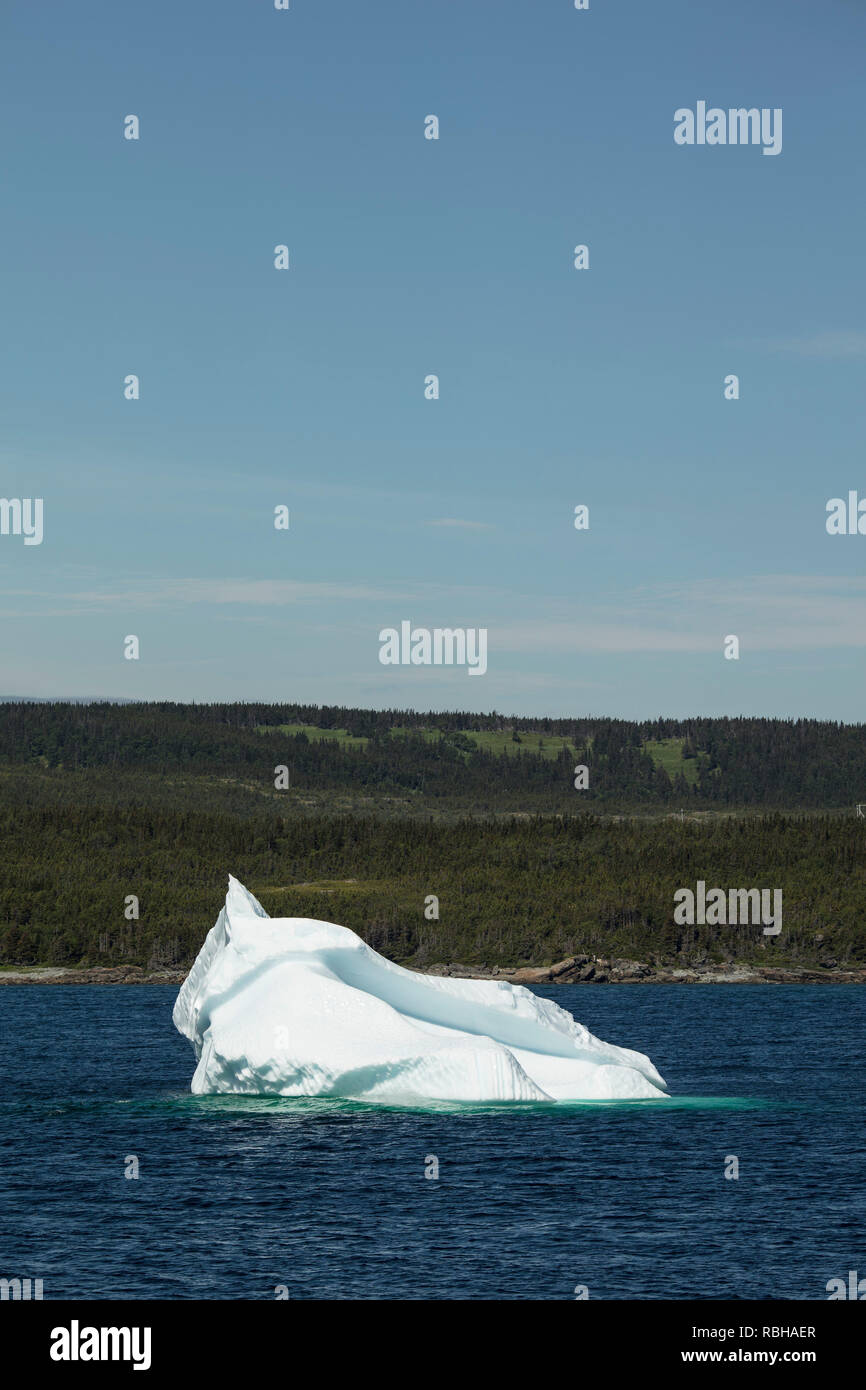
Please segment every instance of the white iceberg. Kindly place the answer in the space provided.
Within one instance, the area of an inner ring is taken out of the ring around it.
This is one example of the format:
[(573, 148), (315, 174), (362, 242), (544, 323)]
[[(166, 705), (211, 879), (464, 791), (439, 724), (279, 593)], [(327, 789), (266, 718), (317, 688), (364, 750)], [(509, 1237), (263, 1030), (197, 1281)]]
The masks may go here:
[(467, 980), (420, 975), (387, 961), (346, 927), (306, 918), (269, 918), (255, 898), (231, 875), (226, 901), (178, 995), (172, 1016), (177, 1029), (192, 1042), (198, 1060), (191, 1087), (194, 1094), (237, 1094), (351, 1098), (362, 1101), (407, 1104), (441, 1101), (479, 1102), (664, 1099), (665, 1083), (646, 1055), (599, 1041), (557, 1004), (507, 982)]

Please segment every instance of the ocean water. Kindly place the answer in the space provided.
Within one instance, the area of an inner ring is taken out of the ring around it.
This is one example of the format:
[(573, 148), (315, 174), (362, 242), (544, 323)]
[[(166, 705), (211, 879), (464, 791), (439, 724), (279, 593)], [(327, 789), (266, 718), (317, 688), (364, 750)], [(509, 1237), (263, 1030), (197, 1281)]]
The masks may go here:
[[(174, 988), (30, 986), (0, 988), (0, 1277), (43, 1278), (45, 1298), (273, 1299), (277, 1285), (304, 1299), (573, 1299), (579, 1285), (594, 1299), (826, 1299), (827, 1280), (866, 1267), (865, 990), (840, 986), (581, 986), (542, 989), (603, 1039), (649, 1053), (670, 1086), (671, 1102), (387, 1109), (346, 1102), (190, 1097), (193, 1052), (171, 1025)], [(728, 1155), (739, 1159), (739, 1179), (724, 1178)], [(439, 1160), (439, 1180), (425, 1179), (428, 1155)], [(123, 1176), (132, 1155), (138, 1160), (138, 1179)]]

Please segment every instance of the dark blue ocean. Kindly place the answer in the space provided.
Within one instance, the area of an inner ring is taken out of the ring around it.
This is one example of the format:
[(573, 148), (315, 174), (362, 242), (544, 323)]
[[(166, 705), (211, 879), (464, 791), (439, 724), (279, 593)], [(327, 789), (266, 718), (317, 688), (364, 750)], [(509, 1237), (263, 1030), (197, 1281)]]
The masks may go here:
[[(45, 1298), (273, 1299), (277, 1285), (302, 1299), (571, 1299), (582, 1284), (592, 1299), (827, 1299), (826, 1282), (855, 1268), (866, 1277), (866, 1046), (866, 992), (857, 986), (585, 986), (542, 989), (603, 1039), (649, 1053), (669, 1084), (672, 1102), (392, 1110), (338, 1101), (304, 1102), (189, 1096), (194, 1054), (170, 1023), (174, 988), (25, 986), (0, 988), (0, 1277), (43, 1278)], [(439, 1159), (439, 1180), (424, 1178), (427, 1155)], [(739, 1160), (739, 1179), (724, 1178), (727, 1155)], [(128, 1155), (138, 1158), (139, 1179), (123, 1177)]]

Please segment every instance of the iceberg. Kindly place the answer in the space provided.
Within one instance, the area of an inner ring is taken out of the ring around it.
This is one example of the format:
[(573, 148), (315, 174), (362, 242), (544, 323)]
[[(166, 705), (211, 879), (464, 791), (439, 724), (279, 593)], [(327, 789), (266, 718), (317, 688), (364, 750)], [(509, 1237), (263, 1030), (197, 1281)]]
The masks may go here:
[(197, 1062), (190, 1089), (195, 1095), (232, 1094), (343, 1098), (375, 1103), (420, 1104), (431, 1101), (480, 1102), (547, 1102), (664, 1099), (666, 1084), (646, 1055), (598, 1040), (559, 1005), (506, 982), (418, 975), (383, 958), (352, 931), (337, 924), (305, 918), (271, 918), (240, 882), (230, 876), (226, 901), (179, 992), (173, 1011), (174, 1024), (193, 1044)]

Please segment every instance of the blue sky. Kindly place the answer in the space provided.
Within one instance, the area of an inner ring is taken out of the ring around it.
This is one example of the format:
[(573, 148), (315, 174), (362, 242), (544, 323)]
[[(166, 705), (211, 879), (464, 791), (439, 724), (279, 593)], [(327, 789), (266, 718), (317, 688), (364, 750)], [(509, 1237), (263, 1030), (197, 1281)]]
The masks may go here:
[[(862, 719), (866, 631), (866, 536), (827, 536), (826, 500), (865, 488), (866, 344), (863, 60), (866, 5), (853, 1), (704, 4), (595, 0), (581, 13), (567, 0), (294, 0), (286, 13), (267, 0), (10, 4), (3, 14), (2, 414), (0, 496), (44, 498), (44, 543), (0, 535), (1, 693), (188, 699), (264, 699), (570, 715), (757, 714)], [(488, 628), (488, 671), (380, 665), (378, 631), (401, 623)], [(753, 147), (677, 147), (674, 110), (709, 105), (783, 108), (783, 151), (774, 158)], [(275, 505), (291, 507), (290, 531), (273, 530)], [(589, 244), (590, 270), (573, 270), (575, 244)], [(123, 118), (139, 115), (141, 140), (123, 140)], [(123, 399), (126, 374), (140, 375), (141, 400)], [(290, 246), (291, 270), (273, 269), (274, 246)], [(575, 504), (590, 506), (590, 530), (574, 531)], [(123, 638), (138, 635), (142, 659), (124, 661)], [(740, 661), (723, 659), (726, 634), (740, 636)], [(423, 399), (426, 374), (440, 376), (440, 400)], [(740, 376), (740, 400), (723, 399), (726, 374)], [(440, 140), (424, 140), (426, 115), (439, 116)]]

